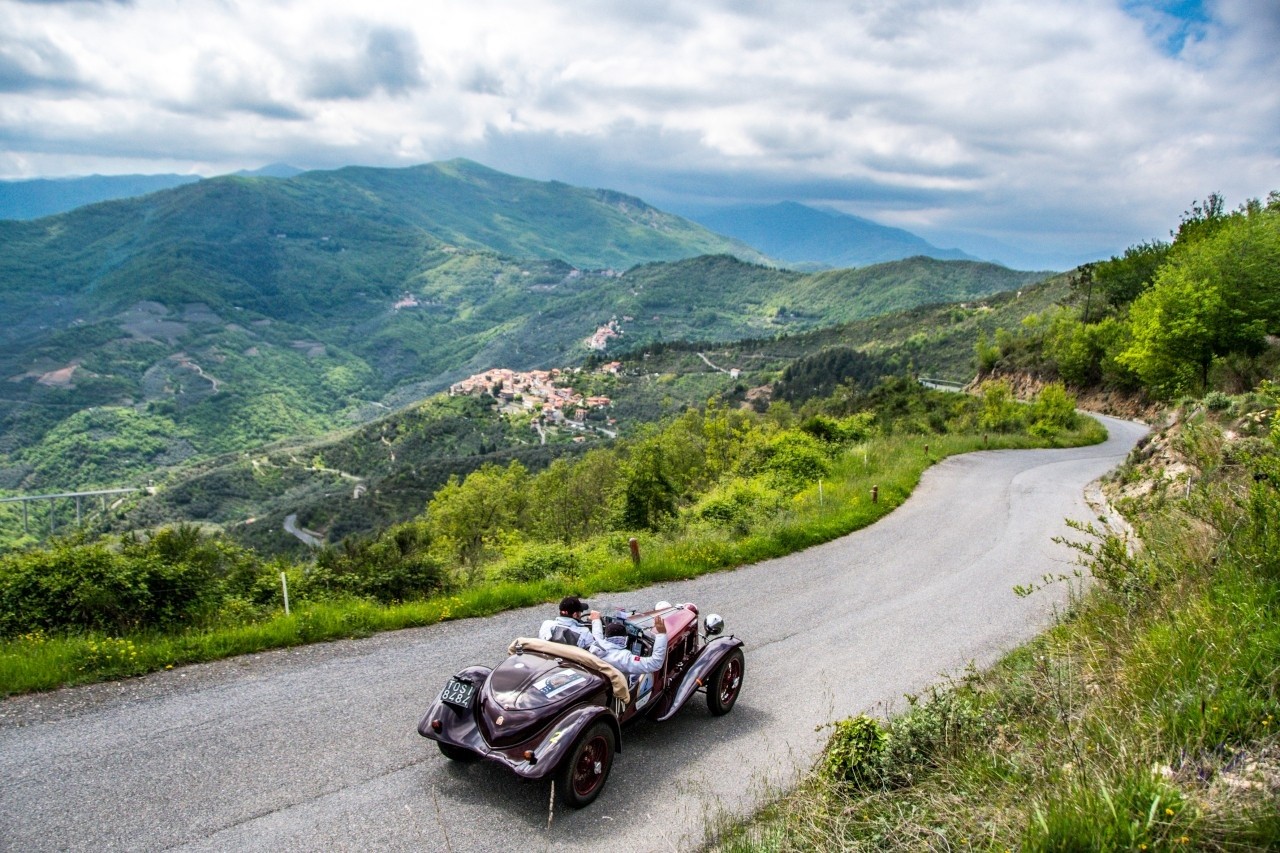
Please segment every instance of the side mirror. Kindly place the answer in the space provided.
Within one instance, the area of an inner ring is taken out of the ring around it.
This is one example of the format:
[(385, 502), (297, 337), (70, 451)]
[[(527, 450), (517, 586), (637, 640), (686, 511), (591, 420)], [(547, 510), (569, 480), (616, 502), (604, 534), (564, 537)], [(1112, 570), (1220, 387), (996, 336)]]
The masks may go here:
[(716, 636), (722, 633), (724, 626), (724, 620), (717, 614), (712, 613), (707, 615), (705, 622), (705, 633), (709, 636)]

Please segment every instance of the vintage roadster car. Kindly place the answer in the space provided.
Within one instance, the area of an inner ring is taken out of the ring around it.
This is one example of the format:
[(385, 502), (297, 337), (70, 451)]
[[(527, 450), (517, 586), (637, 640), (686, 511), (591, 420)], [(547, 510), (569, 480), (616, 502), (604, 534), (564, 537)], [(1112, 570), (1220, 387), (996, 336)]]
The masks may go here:
[(653, 650), (653, 617), (662, 615), (669, 641), (664, 667), (650, 674), (627, 676), (586, 649), (563, 643), (518, 637), (508, 648), (510, 656), (496, 667), (471, 666), (452, 676), (417, 727), (422, 736), (434, 740), (445, 757), (462, 762), (483, 759), (505, 765), (521, 778), (536, 780), (551, 777), (557, 794), (565, 804), (580, 808), (592, 802), (604, 788), (615, 754), (622, 751), (622, 727), (642, 715), (661, 722), (674, 716), (694, 693), (703, 690), (712, 715), (729, 713), (741, 692), (744, 674), (743, 642), (733, 636), (721, 636), (724, 621), (710, 613), (699, 630), (699, 611), (694, 604), (670, 605), (662, 601), (653, 611), (618, 611), (604, 620), (623, 622), (628, 647), (635, 655), (646, 656)]

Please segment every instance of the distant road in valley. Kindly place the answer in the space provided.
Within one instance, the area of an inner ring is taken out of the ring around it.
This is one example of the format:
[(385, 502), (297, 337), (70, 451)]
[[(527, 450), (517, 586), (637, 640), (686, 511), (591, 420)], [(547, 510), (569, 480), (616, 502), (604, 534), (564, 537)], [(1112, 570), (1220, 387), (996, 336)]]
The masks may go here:
[(531, 633), (552, 606), (179, 669), (140, 679), (0, 701), (0, 848), (20, 851), (65, 850), (580, 850), (605, 845), (621, 851), (684, 850), (701, 841), (711, 818), (751, 811), (772, 786), (787, 785), (812, 764), (826, 736), (814, 726), (862, 712), (882, 713), (903, 707), (902, 697), (974, 663), (987, 666), (1050, 623), (1066, 592), (1059, 586), (1019, 599), (1012, 588), (1073, 567), (1073, 551), (1051, 540), (1072, 533), (1063, 519), (1095, 520), (1101, 511), (1084, 500), (1086, 486), (1121, 462), (1146, 429), (1131, 423), (1103, 418), (1112, 435), (1105, 444), (1081, 449), (973, 453), (931, 467), (910, 500), (873, 527), (797, 554), (696, 580), (597, 598), (593, 603), (649, 606), (657, 599), (696, 602), (746, 641), (746, 682), (733, 713), (713, 719), (698, 696), (675, 719), (663, 724), (643, 722), (627, 730), (608, 785), (598, 801), (584, 811), (557, 811), (548, 829), (548, 785), (520, 783), (496, 766), (451, 764), (414, 731), (420, 716), (451, 673), (469, 663), (497, 663), (511, 637)]

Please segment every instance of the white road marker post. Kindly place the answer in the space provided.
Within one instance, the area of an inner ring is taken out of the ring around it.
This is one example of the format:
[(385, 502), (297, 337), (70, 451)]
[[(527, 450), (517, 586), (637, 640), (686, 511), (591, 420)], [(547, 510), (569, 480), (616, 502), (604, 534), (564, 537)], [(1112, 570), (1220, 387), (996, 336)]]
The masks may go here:
[(290, 613), (286, 573), (281, 570), (280, 575), (282, 586), (284, 609), (285, 614), (287, 617)]

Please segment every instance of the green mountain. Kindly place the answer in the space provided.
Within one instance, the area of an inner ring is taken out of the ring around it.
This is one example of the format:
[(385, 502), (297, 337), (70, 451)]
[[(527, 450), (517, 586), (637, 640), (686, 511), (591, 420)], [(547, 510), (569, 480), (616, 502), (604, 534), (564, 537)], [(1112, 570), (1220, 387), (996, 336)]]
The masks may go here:
[[(581, 394), (609, 396), (613, 404), (588, 419), (588, 431), (547, 426), (539, 433), (518, 404), (503, 406), (490, 396), (432, 397), (361, 426), (315, 440), (282, 442), (247, 452), (230, 453), (159, 474), (154, 491), (122, 499), (108, 515), (93, 515), (94, 529), (124, 531), (184, 520), (214, 526), (266, 553), (305, 551), (301, 541), (284, 530), (286, 518), (332, 545), (347, 535), (371, 533), (418, 514), (450, 474), (464, 475), (487, 463), (505, 465), (516, 459), (533, 471), (562, 455), (582, 452), (606, 440), (599, 427), (633, 434), (644, 425), (719, 395), (734, 405), (763, 400), (769, 393), (798, 405), (815, 394), (826, 395), (841, 382), (855, 382), (865, 389), (885, 376), (914, 372), (962, 382), (972, 378), (974, 345), (980, 333), (992, 337), (997, 327), (1016, 328), (1025, 314), (1042, 311), (1072, 295), (1065, 275), (1042, 283), (962, 304), (923, 306), (810, 331), (723, 343), (653, 342), (616, 357), (621, 365), (606, 372), (596, 367), (612, 357), (597, 355), (585, 369), (562, 379)], [(39, 533), (48, 529), (47, 508), (41, 506), (32, 524)], [(725, 261), (707, 257), (683, 265), (721, 267)], [(64, 506), (62, 526), (69, 520)]]
[(944, 302), (1021, 287), (1039, 277), (991, 265), (914, 260), (808, 276), (759, 265), (760, 253), (622, 194), (519, 179), (462, 160), (397, 170), (352, 168), (279, 179), (225, 177), (30, 222), (0, 222), (0, 388), (0, 493), (37, 493), (144, 483), (165, 469), (290, 438), (305, 439), (368, 421), (433, 394), (468, 374), (499, 366), (522, 369), (571, 365), (587, 356), (593, 333), (608, 353), (656, 342), (773, 337), (924, 302)]

